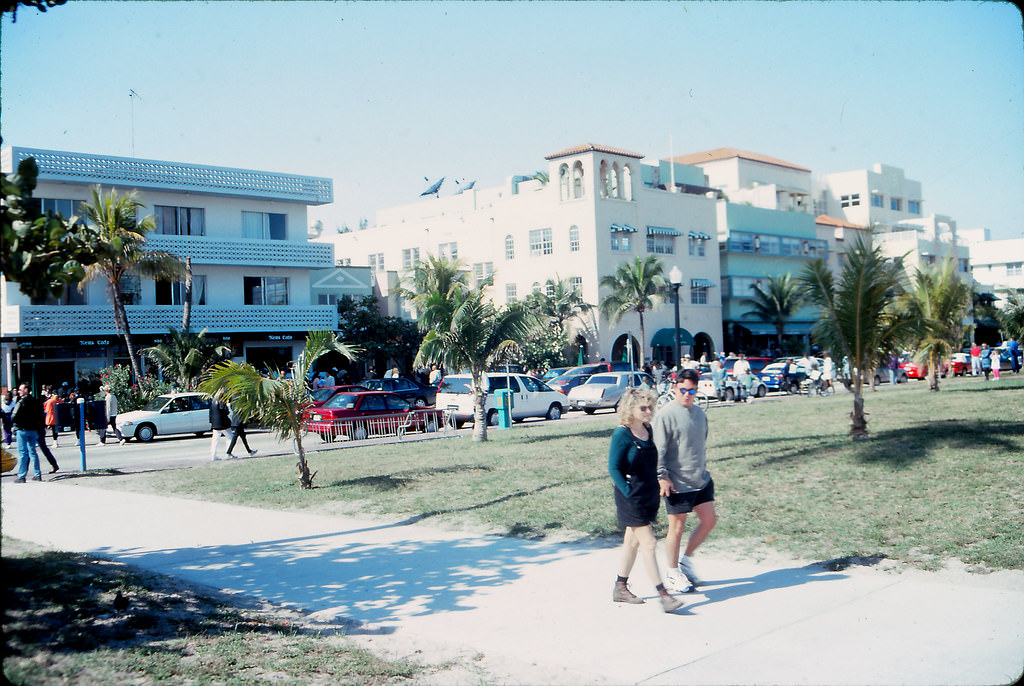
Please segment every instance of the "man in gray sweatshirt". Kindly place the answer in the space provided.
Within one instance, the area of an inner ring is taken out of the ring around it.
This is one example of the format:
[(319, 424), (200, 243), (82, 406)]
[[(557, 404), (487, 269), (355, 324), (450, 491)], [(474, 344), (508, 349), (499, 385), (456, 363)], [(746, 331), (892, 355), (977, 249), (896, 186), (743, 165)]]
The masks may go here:
[[(707, 415), (694, 402), (699, 376), (698, 370), (684, 369), (679, 374), (673, 385), (675, 401), (667, 404), (655, 416), (652, 429), (654, 441), (658, 451), (658, 475), (661, 495), (665, 501), (669, 527), (666, 539), (666, 548), (669, 570), (667, 580), (684, 587), (682, 576), (694, 587), (702, 583), (694, 570), (691, 557), (717, 523), (714, 502), (714, 483), (707, 469), (705, 445), (708, 432)], [(692, 511), (697, 514), (700, 524), (691, 532), (683, 556), (679, 555), (687, 514)]]

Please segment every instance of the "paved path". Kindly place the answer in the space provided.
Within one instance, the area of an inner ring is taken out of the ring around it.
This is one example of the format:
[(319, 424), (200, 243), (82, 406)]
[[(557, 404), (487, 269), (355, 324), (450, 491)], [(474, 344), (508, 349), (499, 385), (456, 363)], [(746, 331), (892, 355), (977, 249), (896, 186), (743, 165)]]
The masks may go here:
[(355, 620), (354, 634), (389, 638), (455, 646), (486, 655), (490, 664), (506, 664), (513, 681), (560, 683), (737, 684), (1012, 684), (1024, 671), (1024, 572), (1001, 572), (993, 574), (890, 572), (860, 566), (834, 572), (815, 565), (699, 557), (699, 570), (710, 582), (702, 592), (685, 596), (686, 606), (674, 616), (662, 613), (640, 567), (635, 570), (632, 588), (649, 599), (646, 605), (630, 606), (609, 602), (618, 552), (611, 548), (456, 533), (419, 524), (377, 522), (239, 507), (50, 482), (18, 485), (5, 476), (2, 488), (3, 534), (65, 550), (89, 552), (207, 585), (256, 596), (312, 613), (316, 618)]

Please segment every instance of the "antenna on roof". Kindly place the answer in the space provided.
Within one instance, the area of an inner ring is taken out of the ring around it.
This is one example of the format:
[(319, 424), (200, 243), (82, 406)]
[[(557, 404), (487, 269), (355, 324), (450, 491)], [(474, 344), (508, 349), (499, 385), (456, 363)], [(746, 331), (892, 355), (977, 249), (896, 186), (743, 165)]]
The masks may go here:
[(432, 194), (438, 197), (439, 190), (441, 186), (445, 179), (445, 177), (441, 177), (441, 179), (436, 182), (432, 185), (426, 190), (420, 194), (421, 197), (430, 195)]
[(133, 159), (135, 156), (134, 127), (134, 99), (137, 98), (141, 99), (140, 95), (132, 89), (129, 89), (129, 95), (131, 106), (131, 134), (130, 155)]

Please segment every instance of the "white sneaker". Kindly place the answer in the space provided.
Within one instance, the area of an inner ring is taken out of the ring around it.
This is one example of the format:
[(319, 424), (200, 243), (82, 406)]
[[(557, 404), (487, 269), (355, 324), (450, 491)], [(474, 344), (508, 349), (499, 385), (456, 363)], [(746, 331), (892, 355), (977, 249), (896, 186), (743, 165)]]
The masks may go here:
[(695, 586), (699, 585), (702, 583), (696, 573), (691, 560), (685, 555), (680, 558), (678, 565), (678, 571), (688, 579), (689, 583)]
[(664, 583), (666, 588), (678, 593), (689, 593), (694, 592), (694, 588), (686, 579), (678, 569), (672, 569), (667, 571)]

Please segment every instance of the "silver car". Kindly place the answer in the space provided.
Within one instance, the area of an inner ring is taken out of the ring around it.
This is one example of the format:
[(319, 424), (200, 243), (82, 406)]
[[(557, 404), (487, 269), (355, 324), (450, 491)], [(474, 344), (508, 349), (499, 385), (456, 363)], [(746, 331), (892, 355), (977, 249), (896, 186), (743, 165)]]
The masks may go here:
[(655, 386), (653, 378), (647, 373), (635, 372), (603, 372), (594, 374), (585, 382), (571, 389), (568, 394), (568, 399), (573, 409), (581, 409), (588, 414), (593, 414), (597, 409), (617, 407), (618, 402), (627, 388), (642, 386), (654, 390)]

